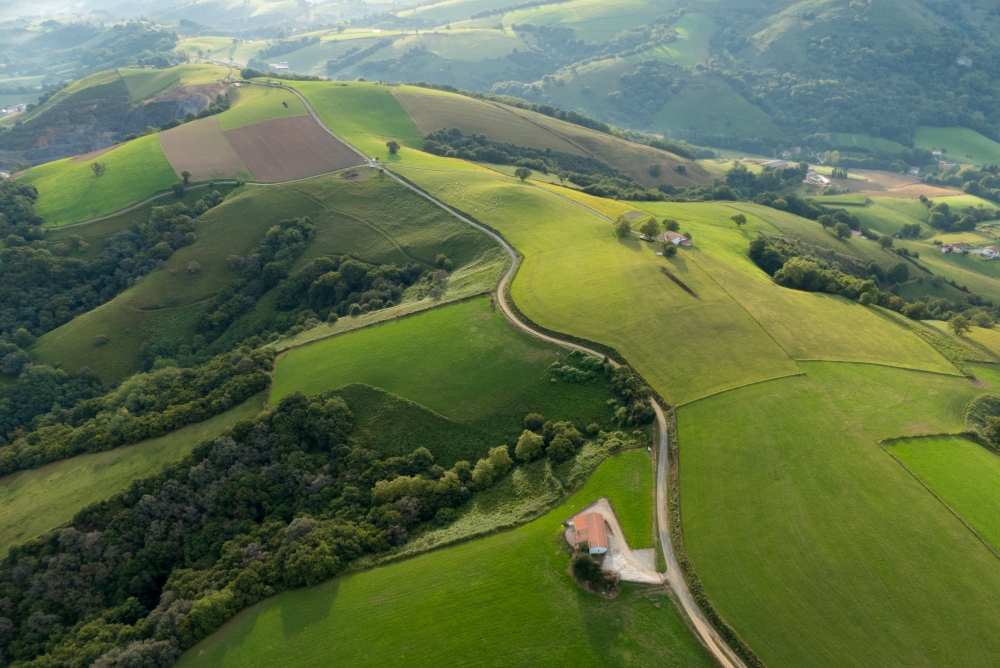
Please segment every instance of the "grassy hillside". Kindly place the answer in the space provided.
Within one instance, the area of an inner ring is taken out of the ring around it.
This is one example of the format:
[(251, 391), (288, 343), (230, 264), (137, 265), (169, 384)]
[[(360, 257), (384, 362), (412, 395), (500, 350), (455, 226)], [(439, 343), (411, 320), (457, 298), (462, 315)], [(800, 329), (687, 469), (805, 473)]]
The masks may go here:
[[(170, 186), (177, 181), (177, 177), (159, 146), (158, 135), (152, 134), (122, 144), (92, 160), (79, 161), (69, 158), (33, 167), (19, 177), (20, 181), (36, 186), (39, 192), (37, 211), (49, 225), (61, 225), (104, 215), (116, 211)], [(97, 178), (89, 166), (93, 161), (106, 164), (106, 171)]]
[(240, 89), (238, 101), (227, 111), (218, 116), (219, 125), (223, 131), (229, 130), (277, 118), (292, 116), (304, 116), (308, 114), (300, 99), (289, 91), (279, 88), (243, 84)]
[(996, 512), (1000, 504), (1000, 457), (978, 444), (959, 436), (940, 436), (890, 442), (886, 449), (939, 497), (941, 501), (957, 513), (995, 550), (1000, 551), (1000, 515)]
[(1000, 605), (991, 593), (1000, 585), (1000, 563), (959, 521), (877, 445), (881, 438), (961, 430), (965, 404), (981, 390), (965, 379), (864, 365), (802, 363), (808, 375), (764, 383), (682, 407), (678, 412), (681, 494), (685, 542), (689, 556), (717, 609), (768, 666), (972, 665), (990, 663), (999, 642), (991, 627)]
[(182, 458), (201, 442), (216, 436), (229, 426), (242, 419), (255, 417), (263, 406), (263, 396), (258, 395), (241, 404), (200, 423), (192, 424), (160, 437), (98, 453), (82, 455), (50, 464), (42, 468), (25, 471), (0, 478), (0, 554), (5, 554), (10, 546), (21, 543), (67, 522), (81, 509), (92, 503), (108, 498), (124, 489), (135, 480), (158, 470), (165, 464)]
[(181, 86), (216, 83), (229, 75), (228, 68), (216, 65), (200, 64), (183, 64), (171, 68), (159, 70), (131, 69), (122, 68), (117, 71), (124, 80), (133, 100), (139, 101)]
[(642, 476), (651, 467), (644, 451), (607, 459), (576, 496), (538, 520), (516, 530), (346, 577), (306, 590), (284, 594), (250, 608), (183, 656), (178, 666), (326, 666), (332, 653), (349, 656), (357, 666), (379, 666), (401, 661), (415, 665), (567, 665), (578, 666), (619, 665), (708, 666), (712, 661), (690, 635), (680, 616), (664, 594), (626, 585), (623, 594), (611, 601), (582, 592), (566, 574), (570, 556), (558, 534), (563, 520), (601, 496), (608, 496), (626, 527), (643, 526), (642, 510), (627, 500), (632, 494), (621, 481), (637, 480), (644, 498), (652, 497), (651, 479)]
[(919, 148), (932, 149), (944, 149), (948, 152), (941, 158), (952, 162), (963, 163), (970, 163), (980, 166), (1000, 163), (1000, 144), (968, 128), (952, 127), (942, 128), (922, 126), (917, 129), (915, 140), (915, 146)]
[(491, 309), (487, 298), (479, 298), (322, 341), (289, 351), (279, 359), (275, 372), (271, 398), (272, 405), (291, 391), (315, 394), (351, 383), (364, 383), (380, 387), (421, 404), (452, 419), (471, 420), (488, 413), (538, 377), (559, 355), (556, 349), (513, 329), (498, 310)]
[[(31, 351), (40, 359), (73, 370), (86, 365), (107, 380), (118, 380), (143, 367), (143, 348), (157, 341), (190, 344), (202, 302), (233, 281), (237, 275), (224, 261), (230, 254), (246, 254), (255, 248), (269, 228), (281, 220), (299, 216), (311, 216), (318, 233), (298, 262), (300, 266), (321, 255), (351, 253), (368, 262), (405, 264), (413, 261), (432, 266), (437, 254), (444, 253), (456, 264), (442, 301), (451, 301), (483, 292), (495, 284), (506, 263), (501, 250), (485, 235), (451, 217), (413, 193), (386, 178), (354, 179), (333, 175), (285, 185), (245, 187), (196, 220), (197, 243), (177, 249), (162, 269), (153, 271), (144, 280), (101, 307), (79, 317), (40, 338)], [(431, 298), (405, 297), (399, 305), (355, 318), (343, 318), (334, 326), (323, 324), (300, 335), (297, 343), (442, 303)], [(100, 333), (109, 337), (108, 344), (96, 348), (93, 342)], [(193, 260), (202, 268), (196, 273), (188, 272), (187, 267)], [(270, 301), (262, 300), (257, 309), (274, 308)]]

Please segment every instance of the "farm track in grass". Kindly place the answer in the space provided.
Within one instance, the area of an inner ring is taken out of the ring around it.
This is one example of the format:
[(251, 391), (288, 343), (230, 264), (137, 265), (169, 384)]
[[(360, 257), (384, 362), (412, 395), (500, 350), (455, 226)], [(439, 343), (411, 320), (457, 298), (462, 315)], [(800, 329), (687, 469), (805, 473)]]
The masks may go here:
[(81, 455), (49, 464), (41, 468), (24, 471), (0, 478), (0, 554), (6, 554), (10, 546), (22, 543), (68, 522), (78, 511), (92, 503), (108, 498), (128, 487), (133, 481), (154, 473), (164, 465), (182, 458), (201, 442), (215, 437), (227, 427), (242, 419), (254, 418), (263, 406), (263, 395), (257, 395), (223, 413), (202, 422), (189, 425), (163, 436), (102, 452)]

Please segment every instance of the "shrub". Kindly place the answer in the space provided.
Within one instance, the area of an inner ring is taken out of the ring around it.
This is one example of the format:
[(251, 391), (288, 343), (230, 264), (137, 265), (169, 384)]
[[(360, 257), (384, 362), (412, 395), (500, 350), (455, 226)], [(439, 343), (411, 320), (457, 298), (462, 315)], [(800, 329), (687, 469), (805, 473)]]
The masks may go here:
[(617, 238), (625, 238), (629, 236), (631, 232), (631, 228), (628, 222), (623, 215), (619, 215), (614, 222), (614, 233)]
[(495, 480), (504, 476), (510, 471), (513, 463), (510, 457), (507, 445), (502, 445), (489, 450), (489, 461), (493, 468)]
[(95, 337), (94, 342), (94, 347), (100, 347), (108, 343), (109, 337), (105, 334), (100, 334)]
[(659, 178), (661, 174), (661, 164), (654, 164), (649, 167), (648, 172), (650, 176), (655, 178)]
[(593, 589), (599, 591), (607, 591), (613, 589), (617, 584), (617, 579), (614, 575), (605, 574), (601, 569), (600, 565), (585, 551), (580, 550), (573, 558), (572, 563), (572, 571), (574, 576), (579, 581), (587, 584)]
[(476, 489), (480, 490), (488, 488), (498, 476), (494, 467), (490, 459), (480, 459), (476, 464), (472, 472), (472, 481)]
[(542, 454), (544, 447), (544, 441), (541, 436), (529, 430), (525, 430), (520, 437), (515, 448), (515, 456), (522, 461), (527, 462), (537, 458)]
[(525, 429), (536, 432), (542, 428), (546, 421), (546, 420), (540, 413), (528, 413), (524, 419), (524, 425)]
[(552, 439), (546, 450), (547, 455), (556, 463), (561, 463), (571, 458), (575, 453), (575, 448), (572, 442), (566, 437), (561, 435)]

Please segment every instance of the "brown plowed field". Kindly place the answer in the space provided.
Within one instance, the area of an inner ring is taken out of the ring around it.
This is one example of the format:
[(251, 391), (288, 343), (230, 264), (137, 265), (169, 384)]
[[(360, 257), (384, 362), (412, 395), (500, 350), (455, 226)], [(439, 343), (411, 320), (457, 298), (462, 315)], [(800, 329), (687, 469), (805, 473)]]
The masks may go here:
[(361, 164), (363, 160), (349, 148), (324, 131), (311, 116), (298, 116), (275, 119), (227, 131), (223, 133), (256, 180), (264, 182), (277, 182), (309, 177)]
[(216, 118), (212, 116), (187, 123), (159, 134), (161, 148), (178, 175), (185, 170), (190, 172), (192, 181), (202, 181), (221, 178), (245, 177), (252, 173), (228, 140), (220, 128)]

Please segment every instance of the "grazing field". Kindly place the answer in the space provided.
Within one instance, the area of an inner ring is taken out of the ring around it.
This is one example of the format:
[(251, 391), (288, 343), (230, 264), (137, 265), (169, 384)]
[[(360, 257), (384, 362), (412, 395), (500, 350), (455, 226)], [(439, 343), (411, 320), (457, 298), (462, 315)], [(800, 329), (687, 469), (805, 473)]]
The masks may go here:
[[(161, 269), (153, 270), (143, 281), (101, 306), (40, 337), (32, 351), (38, 358), (74, 371), (85, 364), (107, 381), (119, 380), (143, 367), (142, 346), (153, 341), (171, 341), (190, 344), (202, 302), (236, 279), (237, 275), (225, 262), (229, 254), (247, 254), (260, 243), (269, 227), (282, 220), (299, 216), (311, 216), (318, 232), (300, 259), (298, 267), (321, 255), (353, 253), (366, 262), (405, 264), (412, 261), (432, 266), (438, 253), (444, 253), (456, 264), (441, 301), (405, 296), (399, 305), (355, 318), (342, 318), (333, 327), (324, 324), (302, 333), (293, 343), (301, 343), (333, 331), (341, 331), (485, 291), (495, 284), (508, 262), (499, 247), (488, 236), (460, 222), (387, 177), (351, 180), (334, 175), (278, 186), (245, 186), (196, 220), (197, 243), (177, 249)], [(93, 342), (100, 333), (109, 337), (107, 344), (98, 347)], [(194, 260), (202, 269), (192, 274), (185, 267)], [(268, 308), (263, 299), (258, 309)]]
[(62, 225), (104, 215), (125, 207), (158, 191), (169, 188), (178, 178), (160, 148), (157, 135), (148, 135), (121, 145), (101, 156), (99, 162), (106, 164), (106, 171), (96, 178), (89, 164), (65, 159), (32, 167), (17, 180), (36, 186), (39, 192), (36, 209), (48, 225)]
[(840, 133), (831, 132), (827, 133), (827, 137), (832, 145), (840, 147), (871, 149), (881, 150), (892, 153), (898, 153), (903, 151), (907, 148), (901, 144), (885, 139), (879, 138), (864, 134)]
[[(629, 504), (617, 501), (622, 479), (635, 478), (638, 469), (651, 467), (642, 451), (610, 458), (601, 465), (579, 493), (557, 509), (518, 529), (334, 580), (314, 588), (281, 594), (244, 611), (180, 658), (179, 668), (206, 666), (327, 666), (331, 655), (350, 656), (353, 666), (380, 666), (402, 662), (411, 665), (447, 665), (646, 666), (713, 666), (705, 650), (697, 643), (662, 589), (626, 585), (621, 596), (611, 601), (583, 592), (568, 576), (569, 554), (559, 534), (563, 520), (605, 494), (630, 526)], [(647, 499), (653, 495), (651, 484), (641, 491)]]
[(949, 161), (959, 163), (972, 163), (978, 166), (1000, 163), (1000, 144), (969, 128), (954, 127), (942, 128), (923, 126), (917, 128), (915, 139), (915, 147), (929, 150), (934, 148), (947, 150), (942, 158)]
[(685, 543), (690, 559), (716, 608), (768, 666), (849, 666), (988, 665), (1000, 649), (992, 621), (1000, 612), (1000, 602), (993, 594), (1000, 585), (1000, 562), (943, 506), (878, 446), (881, 438), (960, 431), (966, 404), (981, 391), (967, 379), (866, 365), (802, 363), (807, 375), (763, 383), (685, 406), (678, 411), (681, 498)]
[(222, 132), (218, 116), (211, 116), (184, 124), (159, 134), (160, 147), (179, 177), (182, 172), (189, 171), (193, 182), (224, 178), (251, 178), (249, 169)]
[[(393, 91), (423, 135), (444, 128), (456, 127), (466, 133), (484, 134), (491, 140), (597, 158), (646, 185), (654, 187), (661, 182), (683, 186), (708, 180), (708, 173), (700, 164), (648, 146), (626, 141), (613, 136), (556, 119), (534, 112), (496, 103), (486, 102), (433, 90), (407, 87)], [(655, 178), (648, 173), (649, 165), (661, 164), (661, 177)], [(689, 176), (680, 175), (673, 167), (684, 163)]]
[(216, 83), (229, 75), (229, 68), (220, 66), (204, 64), (184, 64), (171, 68), (159, 70), (132, 69), (120, 68), (118, 72), (124, 80), (133, 100), (137, 101), (145, 99), (182, 85), (195, 85)]
[[(633, 238), (618, 240), (613, 236), (611, 224), (578, 206), (540, 188), (483, 177), (417, 170), (400, 170), (427, 191), (499, 230), (525, 257), (511, 288), (512, 300), (529, 318), (548, 328), (613, 346), (670, 402), (678, 403), (742, 384), (798, 372), (794, 362), (714, 279), (683, 252), (666, 262), (655, 255), (654, 246)], [(696, 300), (662, 276), (659, 269), (666, 265), (701, 297)], [(729, 217), (731, 209), (707, 204), (706, 215)]]
[(664, 11), (663, 5), (645, 0), (617, 0), (613, 2), (606, 2), (599, 0), (570, 0), (566, 2), (553, 3), (511, 11), (503, 16), (502, 23), (505, 28), (520, 24), (529, 24), (537, 26), (557, 24), (561, 27), (575, 30), (577, 38), (589, 42), (606, 40), (620, 32), (649, 22)]
[(263, 182), (282, 182), (314, 176), (361, 164), (363, 160), (352, 150), (326, 132), (309, 116), (291, 116), (249, 125), (225, 132), (225, 137), (256, 179)]
[(1000, 457), (974, 442), (958, 435), (928, 437), (895, 441), (888, 444), (885, 448), (929, 488), (995, 550), (1000, 552), (1000, 465)]
[(314, 394), (352, 383), (363, 383), (379, 387), (416, 402), (452, 419), (473, 420), (490, 412), (540, 376), (549, 365), (560, 358), (560, 350), (515, 330), (498, 310), (491, 309), (487, 298), (478, 298), (311, 344), (285, 353), (276, 366), (270, 403), (274, 406), (281, 397), (293, 391)]
[[(747, 229), (738, 231), (728, 218), (730, 206), (671, 203), (640, 203), (644, 210), (680, 221), (682, 229), (690, 229), (696, 241), (697, 252), (687, 253), (691, 261), (712, 276), (716, 283), (744, 309), (788, 355), (797, 360), (851, 361), (883, 364), (953, 374), (960, 372), (924, 341), (876, 308), (867, 308), (838, 296), (787, 289), (774, 284), (745, 254), (747, 243), (760, 232), (774, 234), (780, 232), (773, 224), (781, 225), (780, 234), (812, 241), (814, 233), (822, 236), (816, 240), (839, 252), (877, 261), (886, 266), (898, 260), (872, 243), (862, 240), (842, 241), (826, 232), (815, 222), (762, 206), (733, 204), (749, 213)], [(768, 216), (768, 221), (757, 216)]]
[(634, 60), (661, 60), (682, 67), (693, 67), (699, 63), (703, 64), (707, 63), (710, 56), (709, 50), (711, 37), (717, 31), (717, 24), (706, 14), (694, 12), (685, 14), (671, 26), (678, 32), (678, 39), (670, 43), (655, 47), (629, 57)]
[(108, 498), (124, 489), (135, 480), (155, 472), (165, 464), (181, 459), (200, 443), (221, 433), (224, 429), (240, 420), (255, 417), (263, 406), (263, 395), (258, 395), (235, 407), (200, 423), (192, 424), (160, 437), (98, 453), (81, 455), (49, 464), (41, 468), (24, 471), (0, 478), (0, 554), (6, 555), (8, 548), (42, 534), (70, 520), (78, 511), (92, 503)]
[(423, 145), (423, 136), (402, 106), (396, 101), (388, 87), (362, 82), (292, 82), (293, 86), (305, 96), (325, 124), (340, 136), (369, 156), (387, 156), (385, 144), (389, 139), (394, 139), (404, 146), (419, 148)]
[(736, 133), (746, 136), (781, 139), (785, 135), (766, 113), (746, 100), (722, 80), (704, 76), (686, 84), (681, 93), (669, 99), (653, 117), (650, 130), (658, 132), (677, 131), (690, 131), (722, 135)]
[(293, 116), (307, 116), (308, 112), (299, 98), (285, 89), (259, 85), (244, 84), (240, 87), (238, 101), (227, 111), (217, 116), (221, 130), (226, 131), (269, 120)]

